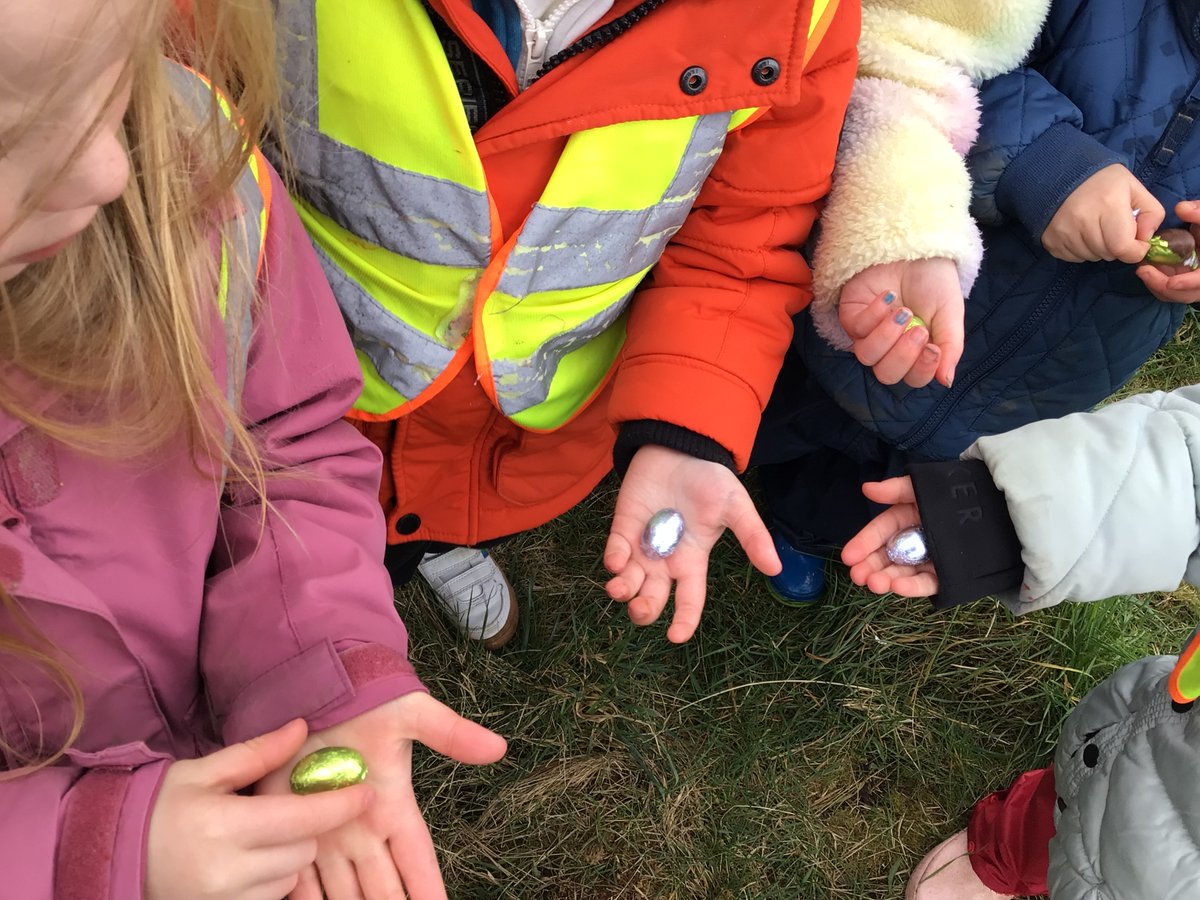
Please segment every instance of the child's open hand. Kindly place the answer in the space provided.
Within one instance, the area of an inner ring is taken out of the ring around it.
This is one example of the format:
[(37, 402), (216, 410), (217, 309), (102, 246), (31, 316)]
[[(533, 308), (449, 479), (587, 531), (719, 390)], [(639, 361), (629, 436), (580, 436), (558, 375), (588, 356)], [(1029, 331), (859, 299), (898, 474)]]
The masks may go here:
[[(620, 488), (603, 562), (614, 576), (606, 585), (606, 592), (615, 600), (628, 603), (629, 618), (637, 625), (649, 625), (659, 618), (675, 585), (675, 613), (666, 637), (675, 644), (689, 640), (698, 626), (705, 601), (708, 558), (711, 549), (727, 527), (732, 529), (751, 562), (765, 574), (776, 574), (782, 568), (770, 536), (740, 480), (728, 467), (656, 445), (645, 445), (634, 456)], [(680, 511), (685, 521), (685, 531), (677, 550), (665, 559), (651, 559), (641, 549), (640, 540), (650, 516), (667, 507)]]
[(241, 744), (232, 745), (203, 758), (176, 762), (168, 768), (153, 809), (148, 830), (145, 899), (155, 900), (279, 900), (296, 886), (300, 872), (310, 865), (317, 853), (317, 837), (358, 817), (372, 804), (373, 789), (360, 785), (337, 792), (304, 796), (244, 797), (237, 793), (285, 764), (298, 751), (308, 734), (303, 720), (296, 720), (280, 729)]
[(865, 483), (861, 490), (870, 501), (891, 506), (870, 522), (843, 547), (841, 559), (849, 567), (852, 581), (878, 594), (894, 593), (910, 597), (932, 596), (938, 592), (938, 580), (932, 564), (928, 562), (915, 566), (899, 565), (890, 561), (885, 550), (886, 542), (900, 530), (921, 523), (911, 479), (907, 476)]
[(360, 752), (368, 767), (367, 783), (375, 793), (375, 801), (355, 819), (341, 819), (318, 838), (315, 861), (300, 872), (299, 884), (288, 895), (294, 900), (394, 900), (445, 900), (446, 894), (433, 843), (413, 792), (411, 770), (413, 742), (417, 742), (460, 762), (483, 765), (501, 759), (506, 749), (504, 738), (462, 717), (424, 692), (414, 692), (386, 703), (341, 724), (312, 734), (289, 762), (262, 780), (255, 790), (260, 795), (289, 794), (290, 767), (302, 756), (328, 746), (347, 746)]
[[(851, 278), (842, 289), (839, 302), (839, 320), (852, 341), (854, 353), (860, 362), (871, 367), (877, 379), (884, 384), (894, 384), (902, 380), (911, 387), (923, 387), (934, 379), (947, 386), (952, 384), (955, 369), (963, 352), (964, 330), (964, 302), (956, 263), (946, 257), (881, 264), (869, 267)], [(910, 327), (914, 313), (926, 324)]]
[[(1119, 260), (1132, 264), (1140, 264), (1149, 247), (1148, 240), (1159, 229), (1165, 218), (1165, 209), (1125, 166), (1115, 163), (1093, 174), (1070, 194), (1057, 211), (1042, 235), (1042, 244), (1054, 257), (1069, 262)], [(1139, 210), (1136, 219), (1132, 213)]]
[[(1135, 272), (1155, 297), (1165, 302), (1192, 303), (1200, 301), (1200, 271), (1184, 266), (1141, 264)], [(1185, 200), (1176, 204), (1175, 213), (1186, 224), (1200, 224), (1200, 202)]]

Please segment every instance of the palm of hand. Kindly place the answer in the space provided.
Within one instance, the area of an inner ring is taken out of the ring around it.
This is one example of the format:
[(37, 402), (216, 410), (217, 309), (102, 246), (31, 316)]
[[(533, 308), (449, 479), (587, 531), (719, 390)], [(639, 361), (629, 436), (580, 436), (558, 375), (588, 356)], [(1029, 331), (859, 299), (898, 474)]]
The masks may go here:
[[(649, 625), (660, 616), (675, 584), (675, 614), (667, 636), (673, 643), (689, 640), (698, 625), (704, 605), (709, 552), (726, 528), (732, 529), (753, 564), (768, 575), (779, 571), (779, 563), (770, 537), (738, 477), (726, 467), (658, 446), (646, 445), (635, 454), (618, 496), (604, 562), (614, 576), (607, 585), (608, 594), (618, 601), (629, 601), (629, 617), (638, 625)], [(650, 558), (639, 546), (648, 518), (665, 507), (677, 509), (685, 519), (685, 531), (677, 550), (665, 559)]]
[[(319, 837), (316, 869), (303, 873), (300, 886), (291, 896), (297, 900), (320, 900), (323, 890), (330, 898), (376, 896), (380, 887), (404, 884), (408, 897), (445, 897), (431, 841), (413, 791), (411, 772), (413, 736), (407, 716), (411, 701), (426, 696), (410, 694), (381, 705), (342, 724), (311, 734), (295, 759), (327, 746), (346, 746), (357, 750), (365, 760), (375, 800), (361, 816)], [(290, 790), (289, 777), (292, 763), (267, 776), (256, 787), (256, 793), (285, 793)], [(346, 872), (356, 873), (361, 887), (347, 882)]]

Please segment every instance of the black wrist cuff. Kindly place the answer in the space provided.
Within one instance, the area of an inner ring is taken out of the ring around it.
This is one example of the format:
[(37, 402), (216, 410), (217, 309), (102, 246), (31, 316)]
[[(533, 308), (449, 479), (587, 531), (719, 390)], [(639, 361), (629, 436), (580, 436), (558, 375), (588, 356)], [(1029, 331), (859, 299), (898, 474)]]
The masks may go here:
[(716, 441), (684, 427), (657, 420), (634, 420), (621, 423), (613, 451), (614, 467), (619, 475), (623, 478), (635, 453), (645, 444), (653, 444), (686, 453), (697, 458), (722, 464), (737, 473), (732, 453)]
[(1024, 571), (1020, 546), (1003, 494), (996, 486), (986, 465), (977, 459), (913, 464), (906, 469), (912, 479), (929, 555), (938, 576), (939, 592), (931, 599), (935, 608), (945, 609), (1020, 586)]

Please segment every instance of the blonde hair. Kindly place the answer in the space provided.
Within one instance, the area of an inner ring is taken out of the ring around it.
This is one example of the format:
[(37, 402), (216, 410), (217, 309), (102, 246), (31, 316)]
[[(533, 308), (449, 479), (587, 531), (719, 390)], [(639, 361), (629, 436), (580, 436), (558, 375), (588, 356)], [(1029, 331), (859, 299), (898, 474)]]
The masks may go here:
[[(87, 230), (57, 257), (28, 268), (0, 288), (0, 407), (54, 440), (85, 452), (106, 456), (146, 454), (185, 435), (195, 465), (218, 482), (224, 474), (262, 491), (263, 467), (256, 443), (214, 374), (211, 357), (219, 275), (211, 237), (216, 228), (231, 247), (245, 241), (242, 224), (231, 214), (230, 191), (245, 171), (253, 143), (277, 117), (278, 104), (271, 0), (147, 0), (146, 32), (129, 61), (132, 95), (123, 126), (133, 173), (121, 198), (101, 210)], [(64, 690), (76, 713), (69, 737), (56, 752), (39, 760), (19, 759), (17, 764), (51, 764), (75, 741), (82, 726), (82, 696), (68, 669), (12, 596), (0, 589), (0, 610), (15, 632), (0, 635), (0, 659), (16, 657), (43, 670)], [(164, 55), (202, 72), (235, 105), (242, 130), (233, 130), (214, 93), (209, 114), (198, 121), (194, 109), (177, 98), (168, 83)], [(47, 410), (31, 403), (30, 380), (39, 391), (60, 399)], [(21, 757), (0, 731), (0, 754)]]

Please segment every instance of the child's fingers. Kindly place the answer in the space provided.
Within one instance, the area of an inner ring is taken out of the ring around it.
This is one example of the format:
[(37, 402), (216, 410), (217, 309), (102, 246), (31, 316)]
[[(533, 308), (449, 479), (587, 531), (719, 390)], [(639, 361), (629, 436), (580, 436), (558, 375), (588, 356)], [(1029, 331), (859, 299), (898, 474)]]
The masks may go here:
[(888, 540), (900, 530), (919, 523), (916, 507), (910, 504), (901, 504), (884, 511), (870, 522), (844, 545), (841, 555), (843, 563), (851, 567), (866, 560), (876, 553), (882, 554)]
[(1134, 264), (1141, 262), (1149, 248), (1148, 243), (1137, 239), (1137, 222), (1122, 205), (1107, 207), (1100, 219), (1100, 227), (1105, 250), (1104, 257), (1120, 260), (1127, 263)]
[(288, 900), (323, 900), (323, 894), (315, 865), (309, 865), (300, 871), (296, 884), (287, 893)]
[(1135, 183), (1132, 188), (1130, 200), (1130, 208), (1138, 210), (1136, 221), (1135, 235), (1137, 240), (1144, 243), (1159, 230), (1165, 220), (1166, 210), (1153, 194), (1149, 191), (1135, 178)]
[(256, 881), (265, 884), (285, 879), (297, 878), (300, 872), (313, 864), (317, 854), (318, 846), (316, 839), (308, 839), (287, 845), (266, 847), (255, 850), (249, 858), (249, 864), (254, 867)]
[(618, 602), (627, 602), (637, 595), (641, 589), (646, 576), (645, 569), (638, 560), (630, 559), (620, 573), (606, 583), (605, 589), (610, 598)]
[(624, 570), (632, 554), (632, 547), (623, 534), (617, 532), (614, 527), (608, 538), (603, 556), (603, 564), (610, 573), (619, 574)]
[(866, 337), (898, 307), (896, 293), (889, 291), (879, 295), (851, 320), (849, 325), (844, 324), (848, 335), (855, 340)]
[(677, 580), (675, 587), (675, 609), (671, 624), (667, 632), (667, 639), (673, 643), (684, 643), (692, 637), (699, 626), (706, 599), (706, 586), (707, 556), (699, 571), (692, 569)]
[[(727, 527), (731, 530), (750, 561), (759, 571), (767, 575), (774, 575), (782, 571), (782, 566), (769, 531), (759, 515), (753, 501), (748, 494), (743, 491), (734, 501), (730, 510), (727, 514)], [(700, 572), (707, 572), (707, 551), (704, 558)]]
[(937, 594), (939, 586), (936, 574), (931, 567), (927, 570), (922, 569), (912, 574), (899, 575), (892, 580), (892, 592), (905, 597), (928, 597)]
[(903, 377), (905, 384), (914, 388), (924, 387), (932, 381), (939, 367), (942, 355), (940, 349), (936, 344), (928, 342), (929, 334), (922, 328), (913, 328), (904, 337), (915, 341), (919, 339), (917, 332), (925, 332), (925, 338), (926, 342), (919, 352), (916, 359)]
[(337, 790), (307, 795), (271, 794), (230, 798), (238, 803), (237, 829), (245, 836), (245, 846), (252, 848), (283, 847), (325, 834), (358, 817), (369, 807), (375, 795), (369, 785), (360, 784)]
[(307, 735), (307, 727), (303, 719), (296, 719), (278, 729), (243, 742), (231, 745), (206, 756), (178, 764), (188, 767), (191, 775), (199, 784), (225, 792), (232, 792), (248, 787), (285, 764), (299, 751)]
[[(400, 874), (386, 844), (382, 842), (371, 848), (371, 852), (356, 855), (354, 859), (355, 871), (365, 900), (399, 900), (406, 897)], [(433, 868), (437, 873), (436, 855), (430, 847), (430, 855), (434, 857)]]
[(328, 900), (363, 900), (363, 896), (353, 864), (347, 857), (329, 854), (323, 856), (318, 863), (321, 885)]
[(899, 476), (876, 482), (864, 482), (861, 489), (866, 498), (882, 505), (894, 505), (902, 503), (915, 503), (915, 493), (910, 476)]
[(638, 594), (629, 604), (628, 610), (631, 621), (640, 626), (650, 625), (659, 619), (669, 599), (672, 578), (665, 572), (648, 573)]
[(1182, 290), (1175, 289), (1171, 286), (1174, 279), (1179, 278), (1185, 278), (1189, 276), (1169, 276), (1154, 265), (1147, 265), (1137, 266), (1136, 274), (1156, 297), (1165, 302), (1190, 303), (1200, 300), (1200, 290), (1195, 288)]
[(916, 361), (920, 352), (928, 341), (928, 330), (920, 325), (912, 325), (913, 315), (911, 310), (902, 307), (880, 324), (868, 335), (854, 344), (855, 355), (862, 364), (873, 368), (877, 379), (886, 384), (892, 384), (901, 380)]
[(505, 739), (484, 726), (462, 716), (425, 692), (415, 692), (404, 698), (409, 710), (407, 716), (411, 726), (409, 733), (413, 739), (433, 751), (456, 761), (472, 765), (492, 764), (502, 758), (507, 748)]

